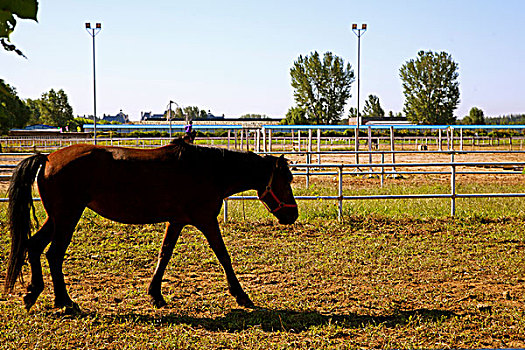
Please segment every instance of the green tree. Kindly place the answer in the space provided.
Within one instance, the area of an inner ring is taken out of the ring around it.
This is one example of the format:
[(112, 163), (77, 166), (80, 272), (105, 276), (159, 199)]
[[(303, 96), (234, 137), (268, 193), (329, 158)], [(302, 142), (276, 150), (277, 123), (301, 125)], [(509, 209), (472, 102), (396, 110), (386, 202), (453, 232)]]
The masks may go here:
[(348, 118), (357, 118), (358, 114), (357, 112), (357, 108), (351, 107), (350, 107), (348, 116), (350, 117)]
[(420, 51), (417, 58), (406, 62), (400, 69), (400, 77), (402, 81), (404, 95), (405, 95), (404, 111), (409, 120), (415, 123), (420, 124), (438, 125), (443, 124), (454, 124), (456, 119), (453, 114), (460, 100), (459, 99), (458, 64), (452, 60), (451, 56), (445, 52), (436, 53), (429, 51), (428, 52)]
[(330, 124), (338, 121), (343, 113), (346, 102), (351, 95), (350, 93), (351, 85), (354, 81), (354, 74), (350, 64), (345, 65), (343, 60), (330, 52), (326, 52), (322, 60), (317, 52), (313, 52), (310, 56), (300, 56), (294, 64), (290, 71), (291, 79), (291, 84), (294, 89), (294, 97), (298, 106), (306, 111), (307, 118), (314, 124)]
[(183, 108), (177, 107), (175, 110), (173, 116), (172, 114), (172, 119), (180, 120), (184, 120), (185, 118), (184, 113), (182, 109)]
[(484, 125), (485, 121), (484, 112), (480, 109), (476, 107), (472, 107), (469, 112), (469, 115), (464, 118), (462, 122), (467, 125)]
[(17, 96), (16, 89), (5, 83), (4, 80), (0, 79), (0, 132), (5, 133), (10, 129), (24, 127), (28, 121), (31, 115), (31, 111), (19, 97)]
[(191, 120), (196, 120), (200, 115), (200, 109), (196, 106), (186, 106), (183, 111), (185, 116)]
[(68, 97), (62, 88), (57, 93), (53, 88), (49, 92), (43, 93), (38, 105), (40, 110), (40, 116), (39, 121), (42, 123), (63, 128), (65, 128), (74, 119), (73, 110), (68, 101)]
[(363, 116), (368, 117), (382, 117), (386, 116), (384, 111), (381, 107), (380, 102), (378, 97), (374, 95), (369, 95), (367, 100), (365, 102), (363, 112)]
[(31, 116), (28, 122), (28, 125), (32, 125), (40, 123), (41, 115), (40, 108), (41, 110), (40, 102), (39, 98), (35, 100), (27, 98), (25, 101), (26, 106), (28, 107), (31, 113)]
[(280, 124), (285, 125), (306, 125), (310, 124), (309, 121), (306, 116), (306, 112), (303, 108), (299, 107), (291, 107), (287, 112), (285, 118), (281, 120)]
[(15, 45), (10, 42), (10, 34), (13, 32), (17, 22), (15, 16), (22, 19), (28, 19), (37, 20), (38, 4), (37, 0), (0, 0), (0, 42), (5, 51), (12, 51), (24, 57), (24, 55)]

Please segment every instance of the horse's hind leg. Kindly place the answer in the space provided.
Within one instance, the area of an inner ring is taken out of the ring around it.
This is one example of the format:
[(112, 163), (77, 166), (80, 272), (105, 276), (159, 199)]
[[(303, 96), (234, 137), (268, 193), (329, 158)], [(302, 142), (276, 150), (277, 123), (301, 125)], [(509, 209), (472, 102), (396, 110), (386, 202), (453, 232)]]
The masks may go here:
[(154, 306), (159, 307), (165, 306), (166, 304), (161, 292), (161, 285), (164, 272), (173, 252), (175, 246), (181, 231), (185, 225), (168, 223), (158, 259), (158, 263), (148, 289), (148, 293)]
[(48, 218), (41, 228), (29, 239), (28, 246), (28, 259), (31, 269), (31, 282), (27, 289), (27, 293), (23, 298), (26, 309), (28, 310), (32, 307), (43, 290), (44, 286), (41, 263), (40, 259), (44, 250), (51, 240), (51, 238), (53, 231), (53, 224)]
[(79, 308), (71, 299), (67, 291), (62, 270), (65, 253), (70, 243), (76, 225), (82, 213), (83, 209), (73, 214), (70, 212), (61, 214), (60, 218), (56, 217), (54, 221), (55, 225), (54, 233), (50, 247), (46, 254), (49, 265), (54, 288), (55, 298), (55, 307), (66, 307)]

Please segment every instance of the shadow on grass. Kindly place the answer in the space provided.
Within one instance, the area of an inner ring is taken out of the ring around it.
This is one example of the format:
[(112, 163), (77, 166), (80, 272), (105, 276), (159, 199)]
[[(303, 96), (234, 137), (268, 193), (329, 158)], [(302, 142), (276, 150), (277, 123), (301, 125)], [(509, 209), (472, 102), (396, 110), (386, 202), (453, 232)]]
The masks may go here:
[(102, 316), (96, 313), (84, 312), (72, 317), (96, 317), (100, 322), (119, 323), (125, 322), (151, 324), (183, 324), (212, 331), (232, 332), (246, 330), (252, 328), (258, 328), (266, 332), (282, 331), (298, 333), (307, 330), (312, 327), (322, 326), (331, 324), (346, 328), (365, 328), (369, 326), (381, 325), (391, 328), (405, 325), (416, 320), (420, 322), (438, 322), (451, 317), (460, 317), (451, 311), (422, 309), (403, 311), (397, 311), (392, 314), (376, 316), (352, 314), (338, 314), (324, 315), (318, 312), (314, 311), (275, 310), (259, 308), (253, 310), (235, 309), (223, 316), (214, 318), (203, 318), (174, 314), (169, 314), (162, 316), (158, 316), (130, 313), (126, 314), (106, 315)]

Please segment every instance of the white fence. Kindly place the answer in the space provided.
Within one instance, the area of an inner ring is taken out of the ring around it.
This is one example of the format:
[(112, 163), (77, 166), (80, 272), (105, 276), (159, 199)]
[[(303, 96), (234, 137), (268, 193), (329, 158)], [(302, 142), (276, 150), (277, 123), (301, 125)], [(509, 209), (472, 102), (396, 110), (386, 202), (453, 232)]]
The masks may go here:
[[(455, 162), (455, 155), (462, 152), (449, 151), (450, 161), (443, 163), (386, 163), (352, 164), (293, 164), (293, 168), (306, 169), (302, 172), (294, 172), (294, 176), (306, 176), (306, 186), (309, 186), (309, 180), (310, 176), (329, 175), (337, 175), (338, 196), (295, 196), (296, 200), (329, 200), (336, 201), (338, 205), (338, 219), (342, 220), (343, 210), (343, 202), (349, 200), (376, 200), (399, 199), (422, 199), (439, 198), (450, 199), (450, 216), (456, 216), (456, 198), (491, 198), (514, 197), (525, 197), (525, 193), (457, 193), (456, 188), (457, 175), (495, 174), (504, 175), (523, 175), (522, 170), (525, 166), (525, 162)], [(343, 195), (343, 176), (355, 174), (378, 176), (382, 187), (385, 176), (395, 176), (407, 174), (437, 174), (450, 176), (450, 192), (438, 194), (377, 195), (370, 195), (348, 196)], [(258, 200), (257, 196), (231, 196), (224, 201), (224, 220), (227, 221), (229, 200)], [(492, 167), (513, 168), (517, 170), (494, 171), (456, 170), (460, 168), (468, 168), (470, 167)], [(447, 167), (447, 171), (432, 170), (428, 171), (399, 171), (398, 168), (413, 168), (411, 167), (426, 168)], [(445, 153), (443, 152), (423, 152), (427, 153)], [(380, 152), (384, 161), (384, 152)], [(374, 171), (373, 168), (379, 168), (379, 171)], [(496, 153), (487, 151), (481, 153)], [(495, 152), (499, 153), (510, 153), (508, 152)], [(525, 152), (513, 152), (521, 154)], [(365, 172), (362, 168), (368, 168)], [(354, 171), (345, 171), (350, 169)]]
[[(473, 152), (459, 151), (382, 151), (362, 152), (348, 151), (330, 152), (266, 152), (273, 154), (284, 154), (300, 156), (305, 158), (305, 163), (292, 164), (294, 176), (304, 176), (306, 180), (306, 186), (310, 186), (310, 178), (314, 176), (337, 176), (337, 184), (338, 194), (334, 196), (296, 196), (297, 201), (325, 200), (337, 202), (338, 210), (338, 218), (342, 218), (344, 201), (357, 200), (419, 199), (440, 198), (450, 199), (450, 215), (454, 216), (456, 212), (456, 198), (463, 198), (525, 197), (525, 193), (457, 193), (456, 182), (458, 175), (494, 174), (503, 175), (522, 175), (525, 162), (455, 162), (455, 156), (459, 154), (510, 154), (523, 155), (525, 151), (477, 151)], [(374, 176), (379, 178), (382, 187), (385, 177), (412, 174), (426, 175), (431, 174), (447, 175), (450, 179), (450, 192), (438, 194), (375, 195), (365, 195), (353, 196), (343, 195), (343, 177), (356, 174)], [(385, 162), (385, 156), (389, 156), (395, 161), (395, 154), (412, 154), (410, 153), (427, 154), (446, 154), (450, 157), (448, 162), (407, 163)], [(322, 163), (320, 158), (324, 155), (344, 155), (342, 154), (353, 155), (377, 155), (381, 156), (381, 162), (377, 163), (370, 162), (366, 164), (344, 164)], [(227, 221), (228, 215), (228, 202), (236, 200), (257, 200), (257, 196), (231, 196), (224, 201), (224, 220)], [(0, 155), (4, 160), (8, 157), (24, 157), (29, 154), (9, 153)], [(0, 169), (10, 172), (17, 164), (0, 164)], [(500, 168), (512, 170), (476, 170), (480, 167)], [(0, 178), (7, 181), (11, 174), (1, 174)], [(311, 162), (312, 157), (318, 158), (316, 163)], [(409, 170), (416, 167), (426, 170)], [(0, 198), (0, 201), (5, 202), (9, 198)]]

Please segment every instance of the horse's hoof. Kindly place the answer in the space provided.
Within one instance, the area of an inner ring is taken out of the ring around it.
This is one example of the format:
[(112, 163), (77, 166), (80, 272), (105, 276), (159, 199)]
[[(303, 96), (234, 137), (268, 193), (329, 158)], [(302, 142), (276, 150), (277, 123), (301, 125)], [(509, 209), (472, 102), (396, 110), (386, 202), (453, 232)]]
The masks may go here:
[(76, 315), (81, 313), (81, 310), (78, 304), (74, 302), (70, 302), (72, 303), (69, 305), (64, 306), (63, 309), (64, 314), (69, 315)]
[(35, 304), (36, 300), (32, 295), (32, 293), (28, 293), (23, 296), (23, 300), (26, 311), (29, 311), (34, 304)]
[(251, 308), (251, 309), (255, 308), (255, 306), (254, 304), (248, 296), (249, 295), (244, 295), (236, 297), (237, 304), (240, 306), (247, 308)]
[(70, 299), (66, 300), (55, 300), (54, 307), (57, 308), (62, 308), (69, 309), (73, 310), (80, 311), (80, 308), (78, 304), (74, 302)]
[(167, 304), (163, 297), (161, 296), (162, 297), (158, 298), (151, 297), (151, 301), (152, 305), (156, 308), (161, 308), (167, 305)]

